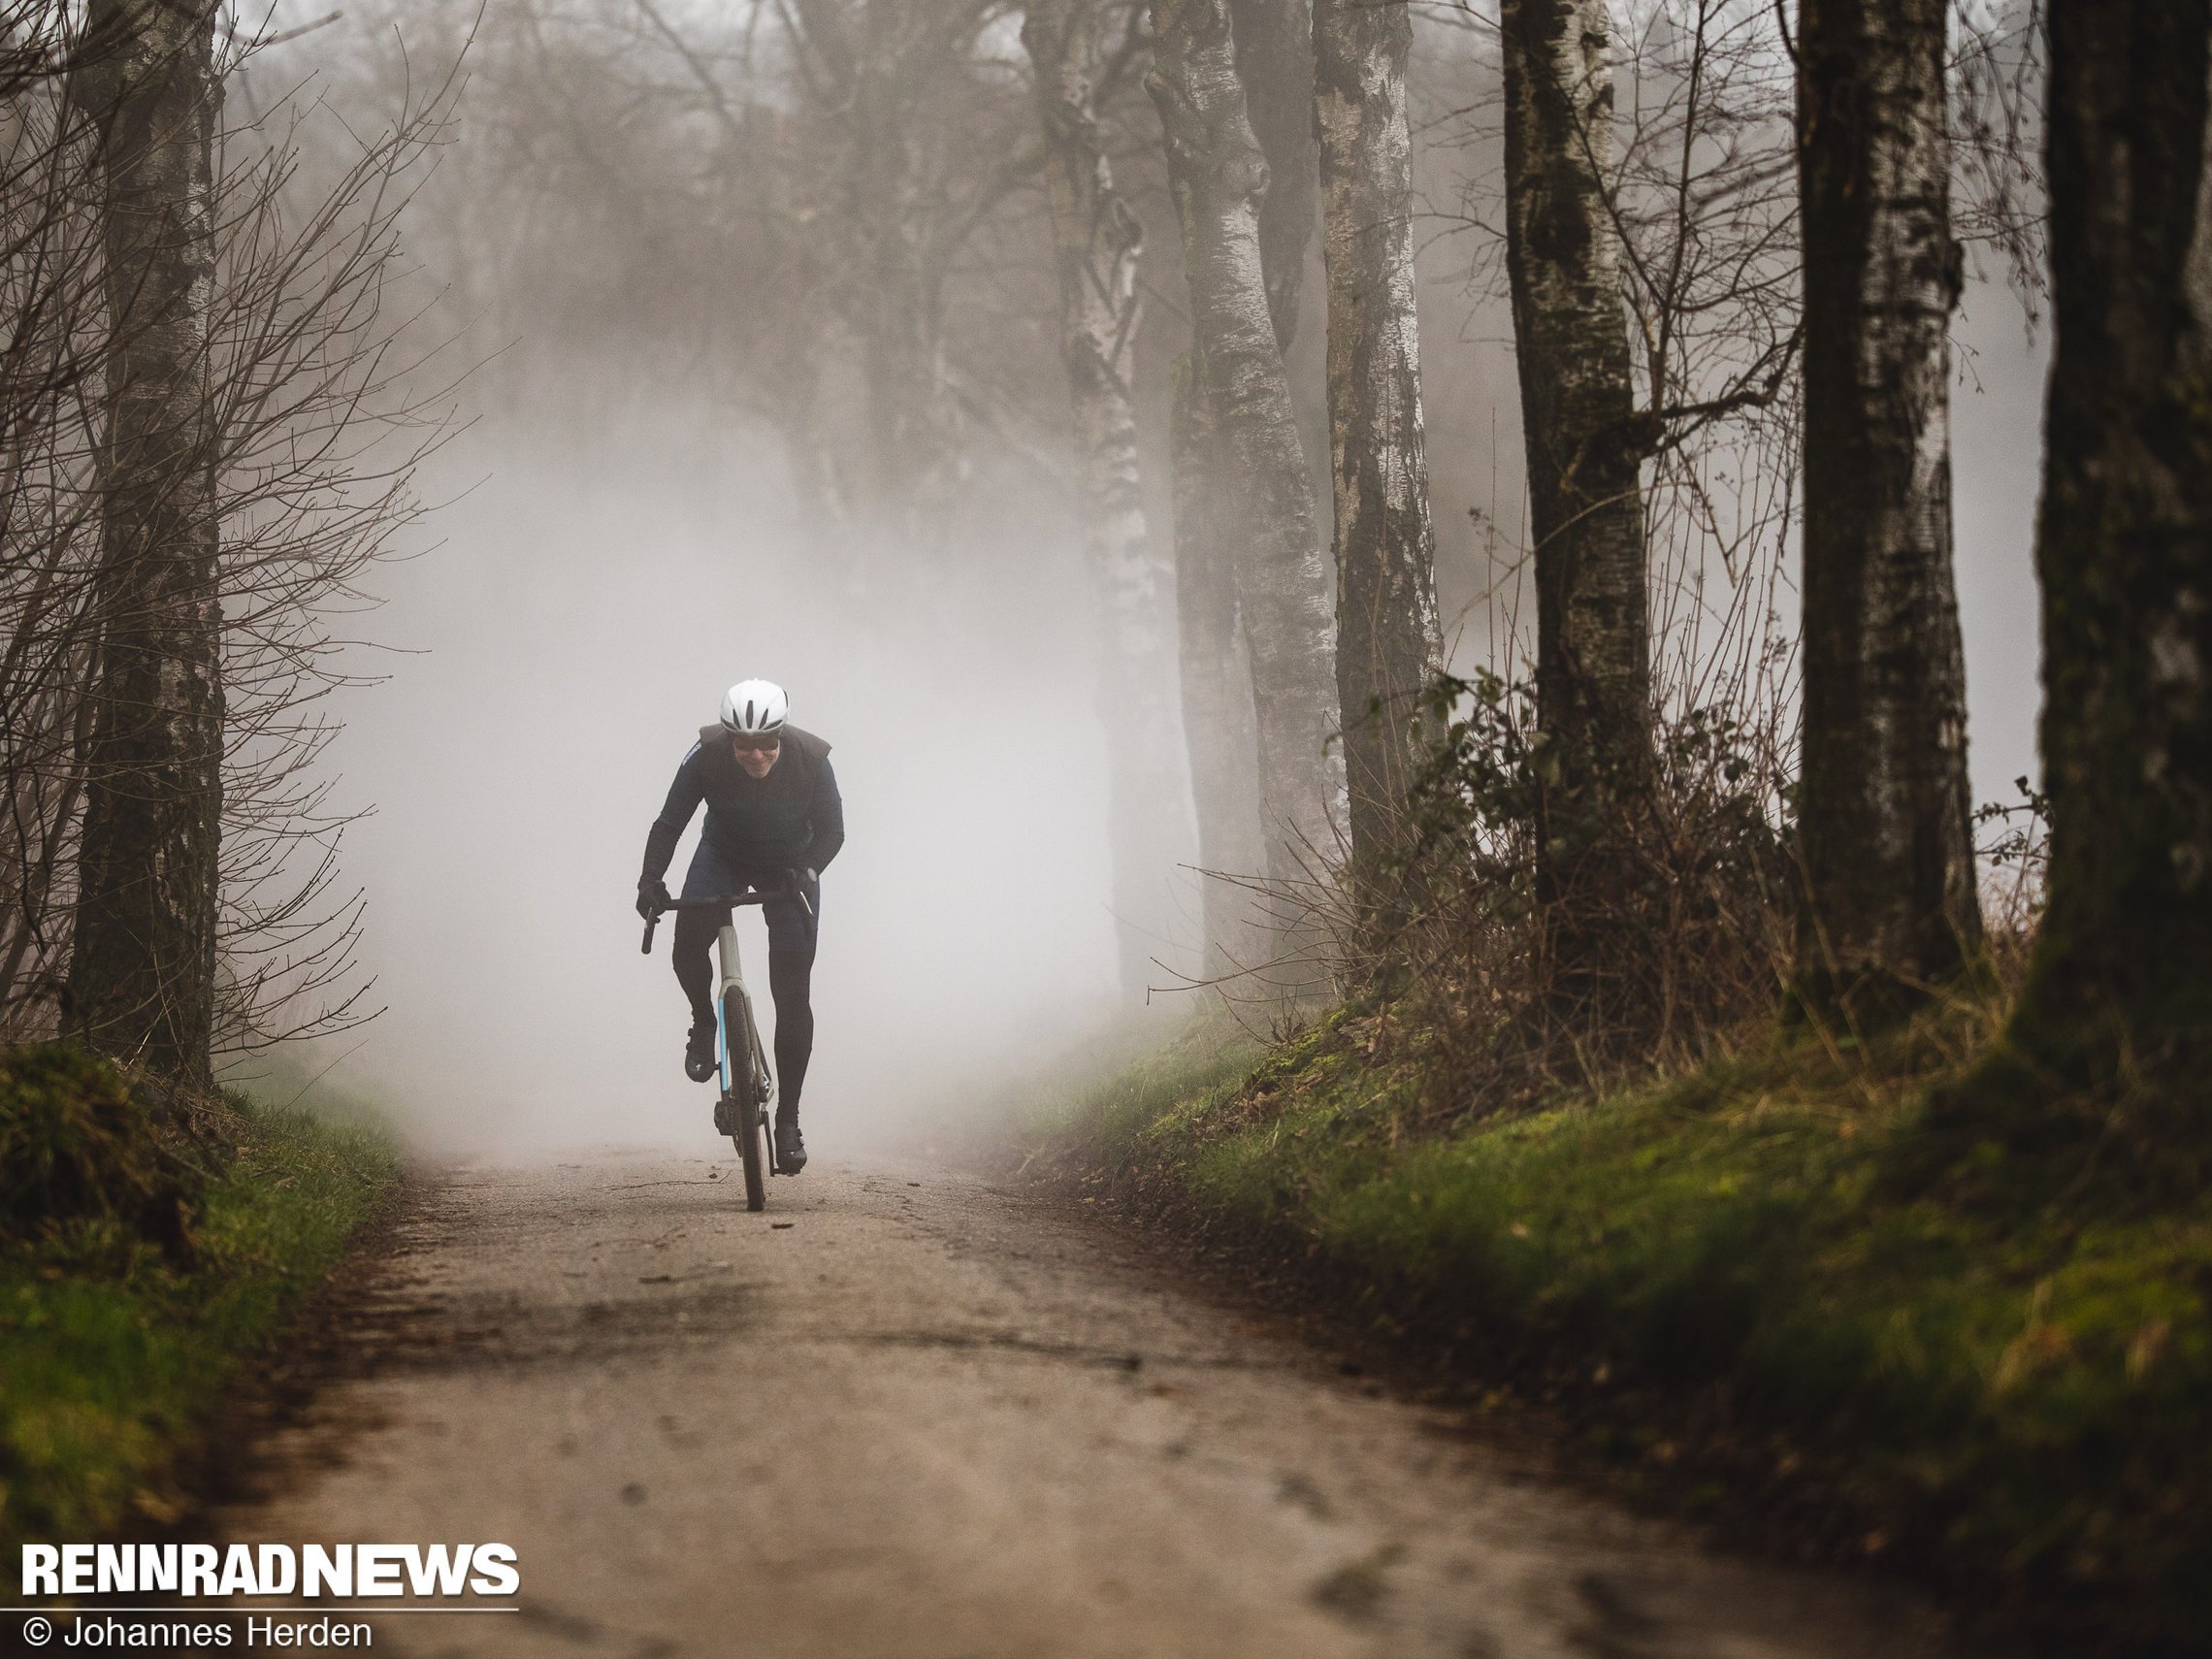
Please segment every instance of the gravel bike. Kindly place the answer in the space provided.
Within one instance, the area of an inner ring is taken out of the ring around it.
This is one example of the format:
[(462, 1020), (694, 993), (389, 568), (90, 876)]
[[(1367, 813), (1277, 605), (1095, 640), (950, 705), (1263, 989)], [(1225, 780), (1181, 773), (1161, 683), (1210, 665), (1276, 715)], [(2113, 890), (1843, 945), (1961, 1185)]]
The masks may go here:
[(669, 910), (719, 910), (725, 914), (717, 938), (716, 1051), (721, 1090), (713, 1114), (717, 1132), (729, 1135), (739, 1152), (749, 1212), (764, 1209), (766, 1176), (786, 1174), (775, 1158), (769, 1114), (775, 1087), (741, 970), (733, 911), (790, 893), (811, 918), (812, 906), (795, 879), (782, 890), (753, 888), (740, 895), (668, 900), (646, 919), (641, 952), (649, 955), (660, 915)]

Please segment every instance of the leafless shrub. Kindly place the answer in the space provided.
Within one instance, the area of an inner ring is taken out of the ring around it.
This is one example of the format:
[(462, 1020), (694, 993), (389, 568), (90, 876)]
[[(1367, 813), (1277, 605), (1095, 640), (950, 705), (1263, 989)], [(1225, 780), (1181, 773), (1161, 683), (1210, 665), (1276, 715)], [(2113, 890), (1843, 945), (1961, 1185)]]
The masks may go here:
[(1397, 1005), (1398, 1025), (1422, 1033), (1434, 1109), (1450, 1116), (1522, 1108), (1561, 1090), (1594, 1088), (1640, 1069), (1695, 1061), (1772, 1014), (1787, 947), (1791, 895), (1787, 823), (1775, 810), (1779, 761), (1767, 731), (1744, 727), (1726, 709), (1694, 709), (1662, 726), (1655, 784), (1621, 838), (1635, 862), (1603, 884), (1548, 895), (1545, 903), (1568, 908), (1582, 934), (1611, 941), (1605, 955), (1563, 975), (1545, 950), (1557, 928), (1540, 925), (1537, 869), (1541, 748), (1533, 742), (1534, 693), (1529, 684), (1487, 673), (1437, 685), (1434, 717), (1445, 733), (1415, 797), (1420, 843), (1406, 864), (1402, 905), (1384, 937), (1360, 940), (1360, 960), (1380, 966), (1371, 988)]

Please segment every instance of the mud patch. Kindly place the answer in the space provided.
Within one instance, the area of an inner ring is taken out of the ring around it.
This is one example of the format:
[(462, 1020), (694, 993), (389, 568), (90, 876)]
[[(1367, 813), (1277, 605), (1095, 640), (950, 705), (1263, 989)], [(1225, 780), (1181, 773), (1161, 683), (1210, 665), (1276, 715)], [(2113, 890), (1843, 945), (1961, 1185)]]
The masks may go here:
[(713, 1285), (650, 1285), (634, 1296), (569, 1302), (509, 1291), (367, 1304), (358, 1312), (349, 1374), (365, 1377), (491, 1371), (501, 1372), (647, 1361), (668, 1352), (716, 1342), (757, 1325), (760, 1286), (743, 1282)]

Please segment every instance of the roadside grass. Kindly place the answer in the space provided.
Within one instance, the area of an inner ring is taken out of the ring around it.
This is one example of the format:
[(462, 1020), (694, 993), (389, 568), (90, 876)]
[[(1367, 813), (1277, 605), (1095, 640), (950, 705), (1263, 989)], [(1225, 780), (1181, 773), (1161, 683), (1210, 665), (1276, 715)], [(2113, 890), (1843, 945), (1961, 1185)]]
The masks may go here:
[(2052, 1168), (1998, 1139), (1963, 1139), (1945, 1126), (1944, 1103), (1991, 1076), (1999, 1011), (1962, 1004), (1865, 1045), (1783, 1032), (1738, 1056), (1600, 1099), (1563, 1099), (1533, 1115), (1436, 1127), (1433, 1080), (1373, 1061), (1374, 1019), (1339, 1011), (1294, 1042), (1258, 1057), (1204, 1026), (1101, 1089), (1052, 1131), (1062, 1164), (1188, 1229), (1267, 1242), (1321, 1293), (1484, 1381), (1558, 1402), (1592, 1448), (1714, 1518), (1785, 1529), (1813, 1553), (1880, 1556), (1985, 1593), (2094, 1645), (2200, 1651), (2212, 1610), (2212, 1205)]
[[(192, 1167), (189, 1245), (165, 1248), (126, 1220), (95, 1216), (9, 1228), (0, 1249), (0, 1548), (12, 1555), (18, 1541), (81, 1541), (112, 1533), (133, 1516), (163, 1523), (177, 1514), (175, 1470), (242, 1368), (278, 1335), (287, 1317), (341, 1258), (356, 1229), (373, 1215), (398, 1173), (397, 1147), (374, 1127), (255, 1104), (234, 1093), (215, 1114), (220, 1124), (172, 1155)], [(0, 1057), (0, 1071), (55, 1052), (50, 1047)], [(73, 1068), (114, 1075), (76, 1057)]]

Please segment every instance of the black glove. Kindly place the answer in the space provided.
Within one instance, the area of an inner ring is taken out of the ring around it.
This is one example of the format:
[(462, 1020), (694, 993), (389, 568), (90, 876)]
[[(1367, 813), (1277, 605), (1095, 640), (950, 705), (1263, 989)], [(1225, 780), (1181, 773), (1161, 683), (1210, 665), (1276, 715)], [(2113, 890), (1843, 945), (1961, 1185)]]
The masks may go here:
[(663, 879), (657, 878), (638, 883), (636, 905), (637, 912), (642, 919), (652, 921), (671, 904), (672, 898)]

